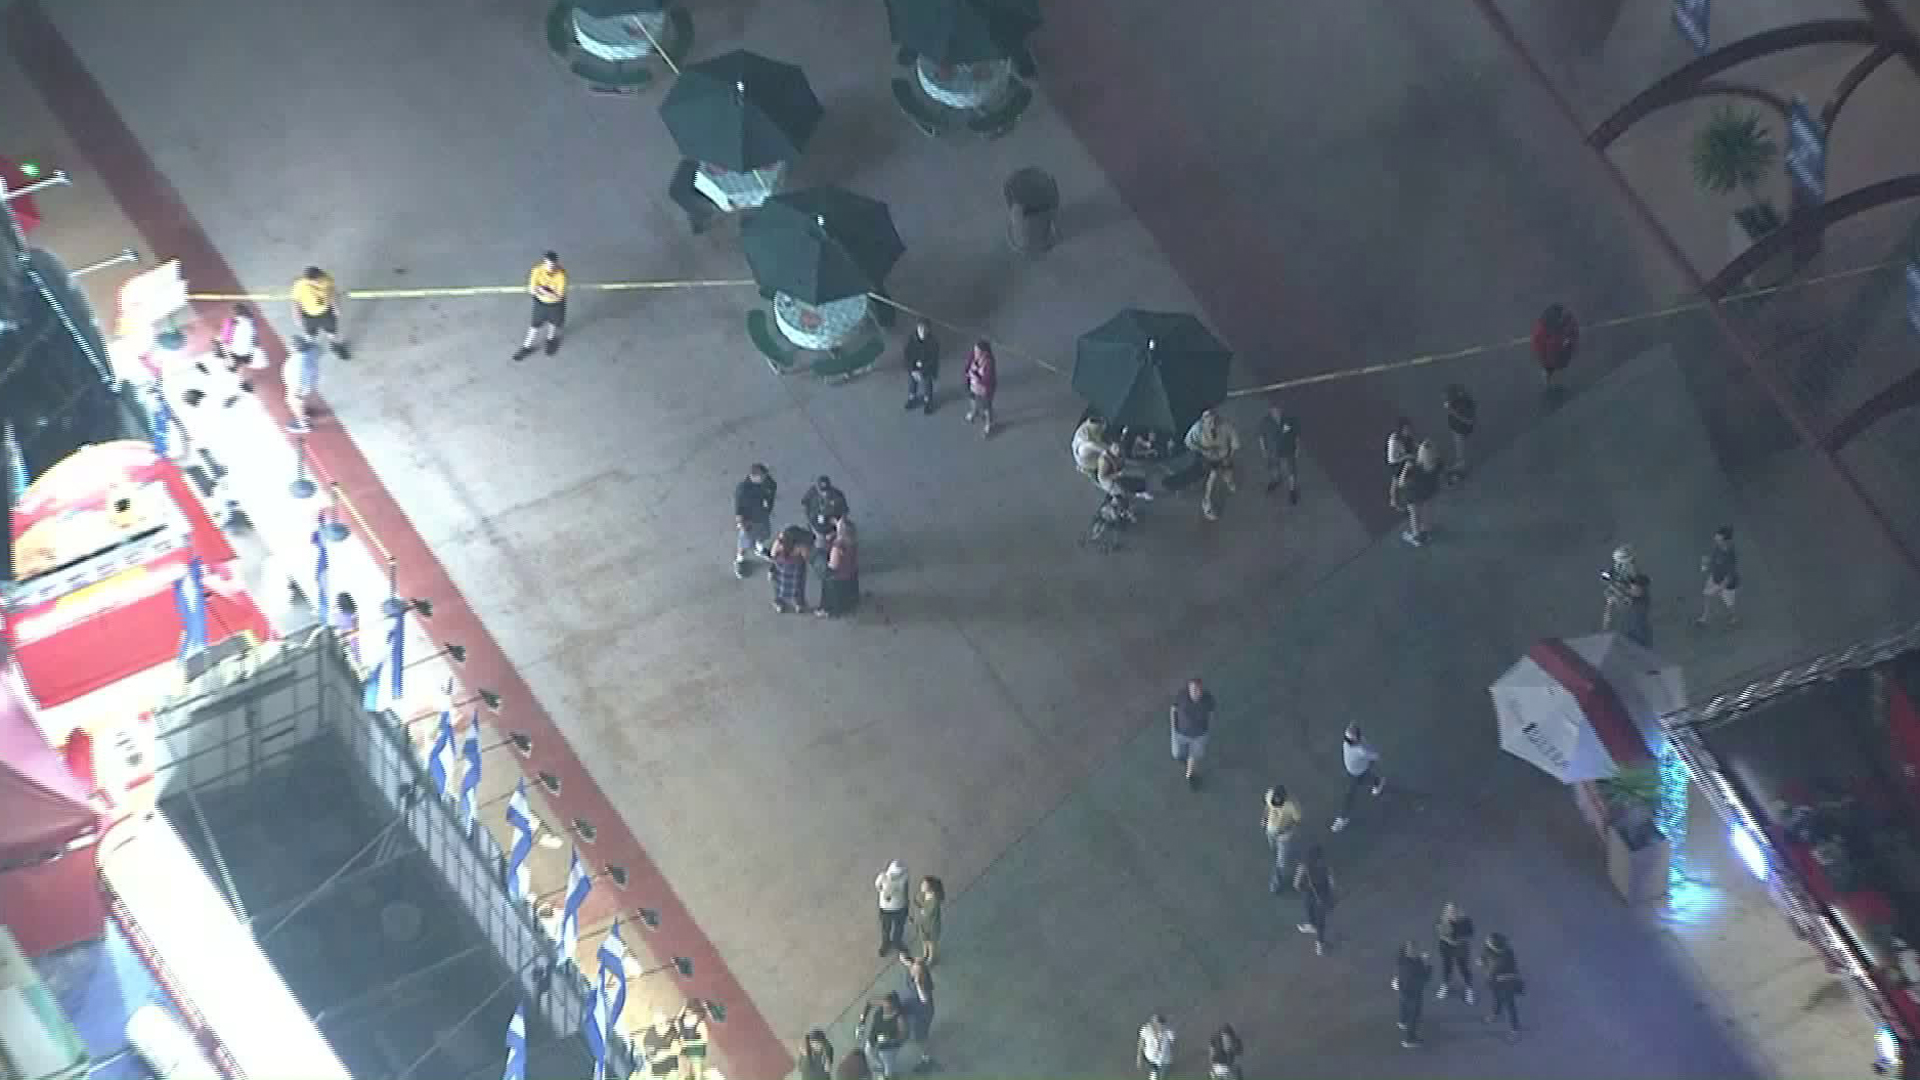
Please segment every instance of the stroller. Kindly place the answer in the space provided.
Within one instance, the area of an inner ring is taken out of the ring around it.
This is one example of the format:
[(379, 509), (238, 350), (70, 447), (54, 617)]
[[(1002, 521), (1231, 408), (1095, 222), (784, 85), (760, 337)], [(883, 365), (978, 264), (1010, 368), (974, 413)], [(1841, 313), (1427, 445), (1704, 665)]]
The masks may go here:
[(1108, 493), (1104, 497), (1080, 541), (1082, 547), (1090, 548), (1104, 554), (1119, 550), (1123, 545), (1125, 531), (1138, 524), (1139, 519), (1132, 506), (1132, 499), (1124, 494)]

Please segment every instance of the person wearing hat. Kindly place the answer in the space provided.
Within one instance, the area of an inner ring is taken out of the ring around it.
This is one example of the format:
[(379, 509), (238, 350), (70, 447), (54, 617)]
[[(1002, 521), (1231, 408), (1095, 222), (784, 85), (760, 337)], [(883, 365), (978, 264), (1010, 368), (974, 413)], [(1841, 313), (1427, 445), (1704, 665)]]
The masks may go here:
[(904, 862), (895, 859), (876, 878), (874, 884), (877, 896), (880, 933), (879, 955), (884, 957), (896, 951), (905, 954), (904, 933), (908, 914), (910, 883)]
[(641, 1038), (641, 1049), (647, 1062), (649, 1075), (656, 1077), (667, 1077), (675, 1074), (680, 1066), (677, 1048), (679, 1032), (677, 1024), (663, 1009), (655, 1008), (653, 1015), (653, 1022)]
[(681, 1080), (705, 1080), (708, 1039), (705, 1004), (701, 1000), (689, 998), (676, 1018), (679, 1063)]
[(529, 327), (521, 346), (513, 355), (513, 360), (520, 361), (531, 355), (543, 330), (545, 334), (545, 353), (550, 356), (555, 354), (560, 346), (566, 317), (567, 272), (561, 265), (557, 252), (547, 250), (530, 271), (528, 289), (533, 301)]

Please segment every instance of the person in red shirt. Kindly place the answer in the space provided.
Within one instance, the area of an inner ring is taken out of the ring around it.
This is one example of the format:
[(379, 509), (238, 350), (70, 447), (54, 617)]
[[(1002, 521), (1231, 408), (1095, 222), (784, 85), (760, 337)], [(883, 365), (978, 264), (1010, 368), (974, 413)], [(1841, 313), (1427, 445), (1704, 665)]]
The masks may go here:
[(1544, 384), (1550, 393), (1557, 389), (1556, 376), (1570, 364), (1577, 349), (1579, 338), (1579, 325), (1572, 312), (1558, 302), (1547, 306), (1536, 323), (1532, 335), (1532, 347), (1542, 372)]

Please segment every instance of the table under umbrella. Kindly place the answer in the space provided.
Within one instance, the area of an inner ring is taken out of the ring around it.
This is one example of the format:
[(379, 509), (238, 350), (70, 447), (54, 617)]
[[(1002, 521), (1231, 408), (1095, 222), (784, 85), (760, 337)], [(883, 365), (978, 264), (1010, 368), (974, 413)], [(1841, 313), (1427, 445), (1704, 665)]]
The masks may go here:
[(775, 294), (775, 321), (789, 339), (809, 349), (832, 348), (865, 322), (868, 294), (882, 290), (885, 276), (905, 250), (885, 203), (832, 186), (774, 195), (744, 222), (741, 239), (755, 279), (762, 289)]
[(1113, 426), (1183, 435), (1202, 412), (1226, 400), (1231, 353), (1197, 318), (1188, 314), (1126, 309), (1078, 340), (1071, 387)]

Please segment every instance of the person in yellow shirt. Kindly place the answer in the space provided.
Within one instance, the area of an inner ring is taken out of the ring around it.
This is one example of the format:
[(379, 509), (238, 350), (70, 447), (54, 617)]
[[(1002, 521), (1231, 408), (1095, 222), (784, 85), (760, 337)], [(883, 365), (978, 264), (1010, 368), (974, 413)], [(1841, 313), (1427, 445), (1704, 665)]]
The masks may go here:
[(351, 358), (345, 342), (340, 335), (338, 313), (340, 296), (332, 277), (318, 266), (308, 266), (291, 288), (292, 305), (303, 335), (318, 344), (324, 335), (334, 354), (343, 360)]
[(515, 351), (512, 359), (519, 361), (532, 354), (543, 329), (545, 333), (545, 353), (550, 356), (559, 351), (566, 315), (567, 271), (562, 267), (557, 252), (547, 251), (530, 272), (528, 290), (532, 298), (532, 308), (529, 328), (520, 348)]

